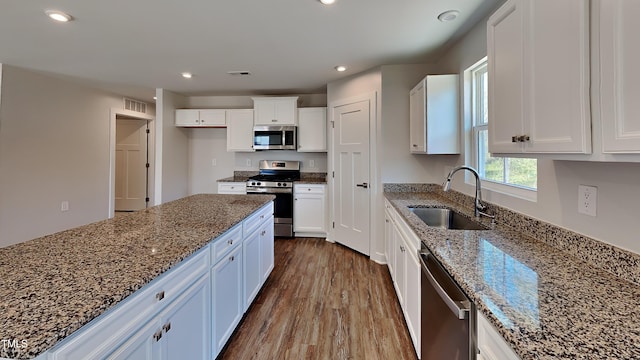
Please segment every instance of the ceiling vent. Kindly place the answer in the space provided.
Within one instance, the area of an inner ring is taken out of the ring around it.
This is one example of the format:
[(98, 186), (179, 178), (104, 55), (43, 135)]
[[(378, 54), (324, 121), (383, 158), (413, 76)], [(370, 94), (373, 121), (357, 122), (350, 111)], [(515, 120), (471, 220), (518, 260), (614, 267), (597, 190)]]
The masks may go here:
[(124, 109), (146, 114), (147, 107), (146, 103), (127, 98), (123, 98), (124, 100)]
[(247, 76), (251, 75), (250, 71), (228, 71), (227, 73), (231, 75), (234, 75)]

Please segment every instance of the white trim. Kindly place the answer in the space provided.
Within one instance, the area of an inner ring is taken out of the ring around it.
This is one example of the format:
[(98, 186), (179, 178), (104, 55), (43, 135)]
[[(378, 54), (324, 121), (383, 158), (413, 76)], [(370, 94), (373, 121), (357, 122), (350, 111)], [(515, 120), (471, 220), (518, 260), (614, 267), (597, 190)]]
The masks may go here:
[[(116, 119), (118, 115), (140, 120), (147, 120), (150, 129), (155, 119), (153, 116), (119, 108), (111, 108), (110, 111), (109, 136), (109, 189), (108, 193), (109, 197), (108, 202), (108, 218), (113, 218), (115, 214), (115, 160), (116, 138)], [(152, 157), (150, 157), (150, 163), (152, 164), (149, 170), (150, 173), (148, 178), (150, 191), (149, 196), (151, 197), (153, 193), (153, 186), (154, 182), (152, 180), (155, 168), (153, 165)], [(155, 139), (154, 131), (152, 131), (149, 137), (149, 155), (153, 155), (154, 143), (153, 139)]]

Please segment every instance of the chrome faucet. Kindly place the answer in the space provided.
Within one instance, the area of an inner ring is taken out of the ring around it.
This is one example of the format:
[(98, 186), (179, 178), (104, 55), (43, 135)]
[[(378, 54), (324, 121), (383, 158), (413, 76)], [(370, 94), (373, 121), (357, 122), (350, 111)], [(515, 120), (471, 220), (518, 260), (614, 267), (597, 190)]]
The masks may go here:
[(474, 204), (474, 213), (475, 217), (480, 217), (481, 214), (495, 220), (495, 216), (493, 216), (483, 212), (486, 208), (486, 206), (482, 204), (481, 181), (479, 175), (475, 169), (471, 167), (467, 166), (459, 166), (450, 171), (447, 178), (443, 184), (443, 191), (448, 192), (451, 188), (451, 183), (452, 177), (457, 171), (462, 170), (467, 170), (471, 172), (475, 177), (476, 181), (476, 191)]

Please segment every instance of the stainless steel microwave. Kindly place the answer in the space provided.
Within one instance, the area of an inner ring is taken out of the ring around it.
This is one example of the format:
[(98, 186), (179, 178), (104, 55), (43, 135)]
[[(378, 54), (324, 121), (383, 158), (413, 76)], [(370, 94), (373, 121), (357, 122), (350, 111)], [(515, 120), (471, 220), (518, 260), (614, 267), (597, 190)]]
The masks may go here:
[(296, 150), (297, 141), (296, 128), (295, 126), (254, 126), (254, 141), (253, 148), (256, 150)]

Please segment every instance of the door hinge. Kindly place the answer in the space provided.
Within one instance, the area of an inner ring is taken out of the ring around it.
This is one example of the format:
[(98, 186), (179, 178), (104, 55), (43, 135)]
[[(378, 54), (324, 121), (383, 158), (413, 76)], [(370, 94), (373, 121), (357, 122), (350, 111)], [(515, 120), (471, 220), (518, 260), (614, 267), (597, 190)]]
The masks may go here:
[(151, 164), (147, 163), (145, 164), (146, 168), (149, 168), (151, 166), (149, 165)]
[(336, 229), (335, 228), (335, 222), (332, 222), (332, 228)]
[(146, 133), (149, 134), (150, 133), (150, 129), (146, 129)]
[(148, 198), (147, 196), (145, 199), (145, 202), (149, 202), (150, 200), (149, 196)]
[(335, 127), (334, 124), (335, 126), (335, 121), (331, 121), (332, 128), (336, 128)]

